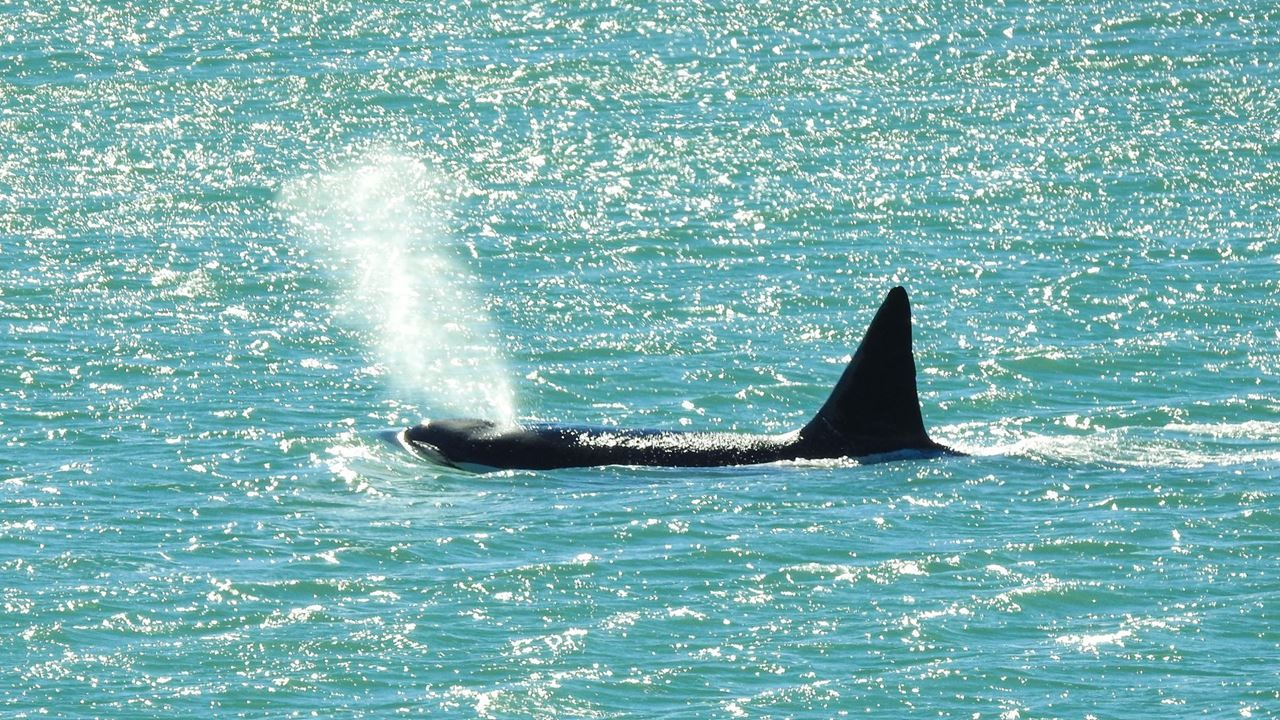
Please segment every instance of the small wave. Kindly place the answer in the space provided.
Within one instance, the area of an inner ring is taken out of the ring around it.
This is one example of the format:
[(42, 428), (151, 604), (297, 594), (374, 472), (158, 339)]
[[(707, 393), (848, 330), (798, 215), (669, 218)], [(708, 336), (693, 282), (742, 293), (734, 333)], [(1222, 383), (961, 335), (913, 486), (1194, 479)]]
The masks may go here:
[(1097, 653), (1100, 647), (1108, 645), (1124, 646), (1124, 641), (1133, 636), (1133, 630), (1123, 629), (1109, 633), (1087, 634), (1069, 634), (1056, 637), (1055, 641), (1060, 644), (1070, 646), (1081, 651)]
[(1238, 423), (1171, 423), (1165, 426), (1166, 430), (1194, 435), (1206, 435), (1216, 439), (1221, 438), (1272, 441), (1280, 440), (1280, 421), (1251, 420)]
[(1006, 443), (988, 446), (958, 446), (961, 451), (977, 457), (1007, 456), (1022, 457), (1050, 463), (1097, 464), (1138, 468), (1162, 468), (1195, 469), (1207, 467), (1227, 467), (1280, 462), (1280, 448), (1247, 448), (1223, 443), (1223, 439), (1270, 440), (1266, 433), (1275, 423), (1252, 421), (1240, 424), (1206, 425), (1167, 425), (1163, 430), (1176, 430), (1191, 436), (1177, 442), (1162, 436), (1160, 430), (1148, 428), (1122, 428), (1103, 430), (1081, 435), (1057, 435), (1031, 434)]

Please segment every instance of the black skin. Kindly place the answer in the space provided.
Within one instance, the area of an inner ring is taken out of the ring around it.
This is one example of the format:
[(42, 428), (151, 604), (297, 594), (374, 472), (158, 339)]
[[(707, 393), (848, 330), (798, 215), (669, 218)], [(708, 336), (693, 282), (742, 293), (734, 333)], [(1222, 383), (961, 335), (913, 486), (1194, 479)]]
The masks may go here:
[(916, 387), (909, 303), (905, 289), (896, 286), (888, 294), (829, 399), (810, 422), (798, 430), (780, 435), (743, 434), (719, 432), (604, 428), (563, 425), (500, 425), (480, 419), (447, 419), (426, 422), (403, 432), (404, 445), (424, 456), (451, 466), (491, 469), (548, 469), (605, 465), (630, 465), (698, 467), (744, 465), (792, 460), (864, 457), (904, 452), (929, 455), (961, 454), (931, 440), (924, 428)]

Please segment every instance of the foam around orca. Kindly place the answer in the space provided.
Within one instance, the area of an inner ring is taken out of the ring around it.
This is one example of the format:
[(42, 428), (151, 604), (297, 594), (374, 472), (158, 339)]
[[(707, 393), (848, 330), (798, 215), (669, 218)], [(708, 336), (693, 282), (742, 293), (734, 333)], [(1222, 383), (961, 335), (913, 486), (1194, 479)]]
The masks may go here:
[(685, 466), (696, 467), (756, 464), (783, 461), (865, 457), (910, 451), (919, 454), (961, 454), (931, 440), (924, 427), (916, 385), (916, 369), (912, 348), (910, 304), (905, 289), (897, 286), (889, 292), (829, 398), (804, 428), (778, 435), (717, 432), (609, 428), (546, 424), (503, 425), (480, 419), (448, 419), (428, 421), (399, 433), (400, 442), (416, 453), (443, 464), (480, 471), (503, 469), (547, 469), (608, 465)]

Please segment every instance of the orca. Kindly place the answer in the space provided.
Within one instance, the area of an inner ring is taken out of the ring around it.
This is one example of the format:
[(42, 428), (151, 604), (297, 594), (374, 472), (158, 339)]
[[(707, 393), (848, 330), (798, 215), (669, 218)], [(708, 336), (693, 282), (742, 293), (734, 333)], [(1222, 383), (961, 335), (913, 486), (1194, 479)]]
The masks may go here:
[(433, 419), (398, 433), (397, 440), (416, 454), (442, 464), (473, 471), (512, 469), (542, 470), (609, 465), (705, 467), (759, 464), (785, 461), (872, 457), (958, 455), (963, 454), (931, 440), (925, 429), (917, 391), (909, 299), (904, 287), (890, 290), (827, 401), (804, 427), (784, 434), (748, 434), (725, 432), (617, 428), (550, 424), (499, 424), (483, 419)]

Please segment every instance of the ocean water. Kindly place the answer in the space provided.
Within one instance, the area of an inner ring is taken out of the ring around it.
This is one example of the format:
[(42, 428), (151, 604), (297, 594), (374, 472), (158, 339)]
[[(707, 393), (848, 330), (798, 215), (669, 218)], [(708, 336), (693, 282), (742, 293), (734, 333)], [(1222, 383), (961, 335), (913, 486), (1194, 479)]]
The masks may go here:
[[(1280, 12), (1272, 2), (791, 2), (179, 2), (156, 0), (53, 5), (15, 1), (0, 6), (0, 713), (6, 717), (518, 717), (823, 718), (861, 715), (971, 718), (1268, 717), (1280, 711)], [(717, 469), (608, 468), (471, 475), (428, 465), (379, 440), (380, 431), (443, 415), (771, 432), (801, 425), (821, 403), (886, 290), (898, 283), (912, 292), (922, 411), (934, 437), (972, 456), (875, 464), (805, 463)]]

